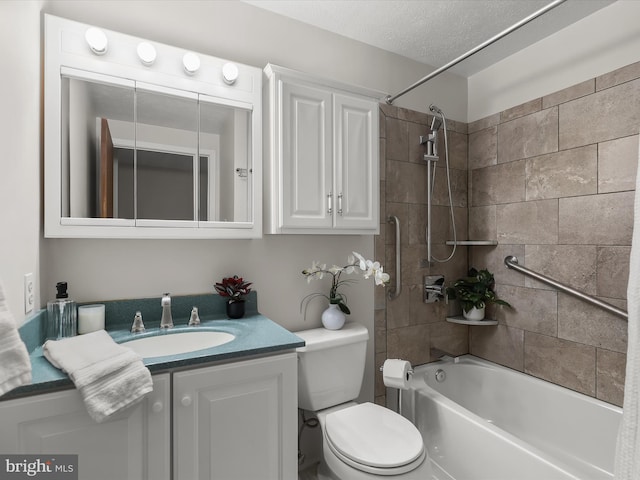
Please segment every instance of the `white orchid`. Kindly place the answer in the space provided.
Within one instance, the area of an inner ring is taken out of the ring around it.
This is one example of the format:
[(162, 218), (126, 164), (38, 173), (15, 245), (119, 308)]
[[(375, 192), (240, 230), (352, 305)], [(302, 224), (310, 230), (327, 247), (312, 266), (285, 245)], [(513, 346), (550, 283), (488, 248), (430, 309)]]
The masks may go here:
[(375, 285), (383, 285), (387, 283), (390, 278), (388, 274), (383, 272), (383, 268), (378, 261), (367, 260), (356, 251), (347, 258), (348, 264), (342, 267), (335, 265), (327, 269), (325, 264), (321, 264), (314, 260), (311, 267), (302, 271), (302, 274), (306, 276), (308, 284), (313, 279), (322, 279), (325, 273), (332, 275), (332, 285), (328, 296), (320, 293), (313, 293), (305, 297), (301, 303), (301, 310), (306, 301), (317, 296), (323, 296), (328, 299), (331, 304), (337, 304), (341, 310), (346, 314), (351, 313), (346, 304), (347, 299), (345, 295), (338, 292), (338, 288), (343, 285), (354, 282), (356, 280), (349, 279), (341, 280), (342, 273), (351, 274), (356, 271), (356, 267), (360, 269), (365, 279), (374, 277)]

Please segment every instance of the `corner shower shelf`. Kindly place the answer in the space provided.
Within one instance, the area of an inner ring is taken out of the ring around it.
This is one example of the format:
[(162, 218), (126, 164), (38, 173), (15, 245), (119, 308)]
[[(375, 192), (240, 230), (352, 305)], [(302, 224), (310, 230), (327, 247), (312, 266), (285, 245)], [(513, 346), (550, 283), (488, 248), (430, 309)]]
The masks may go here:
[(460, 240), (458, 241), (446, 241), (447, 245), (470, 246), (497, 246), (498, 242), (494, 240)]
[(475, 326), (493, 326), (498, 324), (497, 320), (488, 319), (482, 320), (469, 320), (461, 316), (456, 316), (452, 317), (446, 317), (446, 321), (459, 324)]

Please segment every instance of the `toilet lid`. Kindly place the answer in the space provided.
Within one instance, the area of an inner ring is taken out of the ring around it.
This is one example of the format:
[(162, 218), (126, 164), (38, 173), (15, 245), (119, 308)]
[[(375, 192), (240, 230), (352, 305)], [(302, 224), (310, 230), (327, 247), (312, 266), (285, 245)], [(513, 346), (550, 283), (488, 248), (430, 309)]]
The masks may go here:
[(418, 430), (410, 421), (398, 414), (388, 409), (372, 403), (364, 403), (328, 414), (325, 421), (325, 433), (334, 448), (344, 456), (357, 463), (373, 467), (392, 468), (409, 464), (423, 455), (424, 448), (422, 438)]

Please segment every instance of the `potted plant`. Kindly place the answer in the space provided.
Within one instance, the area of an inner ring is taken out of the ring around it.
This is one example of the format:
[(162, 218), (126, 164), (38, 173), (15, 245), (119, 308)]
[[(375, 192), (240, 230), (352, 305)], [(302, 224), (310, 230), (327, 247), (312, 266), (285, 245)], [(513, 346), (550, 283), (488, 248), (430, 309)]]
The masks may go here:
[(493, 274), (486, 269), (478, 270), (471, 268), (468, 273), (467, 277), (459, 279), (454, 282), (453, 286), (447, 288), (446, 292), (448, 299), (458, 300), (461, 305), (464, 317), (470, 320), (483, 320), (485, 315), (485, 306), (489, 304), (496, 304), (511, 307), (509, 303), (498, 298), (493, 288), (495, 283)]
[(321, 296), (329, 299), (329, 307), (322, 313), (322, 323), (325, 328), (335, 330), (342, 328), (346, 319), (345, 315), (351, 314), (347, 304), (347, 299), (346, 295), (338, 291), (339, 287), (356, 281), (352, 279), (341, 279), (342, 273), (351, 274), (359, 269), (365, 279), (373, 277), (376, 285), (385, 285), (389, 280), (389, 275), (383, 271), (383, 267), (377, 262), (367, 260), (356, 251), (347, 258), (347, 265), (341, 267), (334, 265), (328, 269), (325, 264), (313, 261), (311, 267), (301, 271), (309, 283), (313, 279), (322, 279), (326, 273), (333, 278), (328, 296), (322, 293), (312, 293), (303, 298), (300, 305), (301, 310), (304, 308), (306, 318), (306, 306), (311, 299)]
[(243, 317), (245, 312), (245, 297), (251, 290), (252, 283), (246, 281), (241, 277), (236, 276), (223, 278), (221, 282), (216, 283), (214, 287), (218, 294), (223, 297), (227, 297), (226, 306), (227, 315), (231, 318), (235, 319)]

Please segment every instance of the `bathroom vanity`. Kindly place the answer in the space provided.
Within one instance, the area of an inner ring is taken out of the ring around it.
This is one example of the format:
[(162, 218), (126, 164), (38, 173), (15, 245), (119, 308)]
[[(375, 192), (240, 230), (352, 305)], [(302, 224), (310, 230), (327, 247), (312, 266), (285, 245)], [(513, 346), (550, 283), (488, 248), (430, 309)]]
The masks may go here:
[[(32, 454), (78, 454), (80, 478), (89, 480), (250, 479), (291, 479), (297, 476), (297, 358), (294, 348), (304, 344), (303, 340), (256, 312), (250, 312), (244, 319), (231, 321), (202, 315), (202, 329), (221, 328), (235, 333), (235, 340), (210, 349), (162, 357), (145, 358), (144, 362), (152, 373), (154, 389), (139, 404), (102, 423), (96, 423), (88, 414), (81, 396), (66, 375), (49, 364), (38, 348), (30, 348), (33, 371), (33, 384), (11, 391), (12, 398), (0, 402), (0, 452)], [(130, 333), (123, 329), (110, 332), (117, 342)], [(183, 326), (174, 328), (195, 331), (199, 329)], [(21, 333), (29, 347), (29, 334)]]

